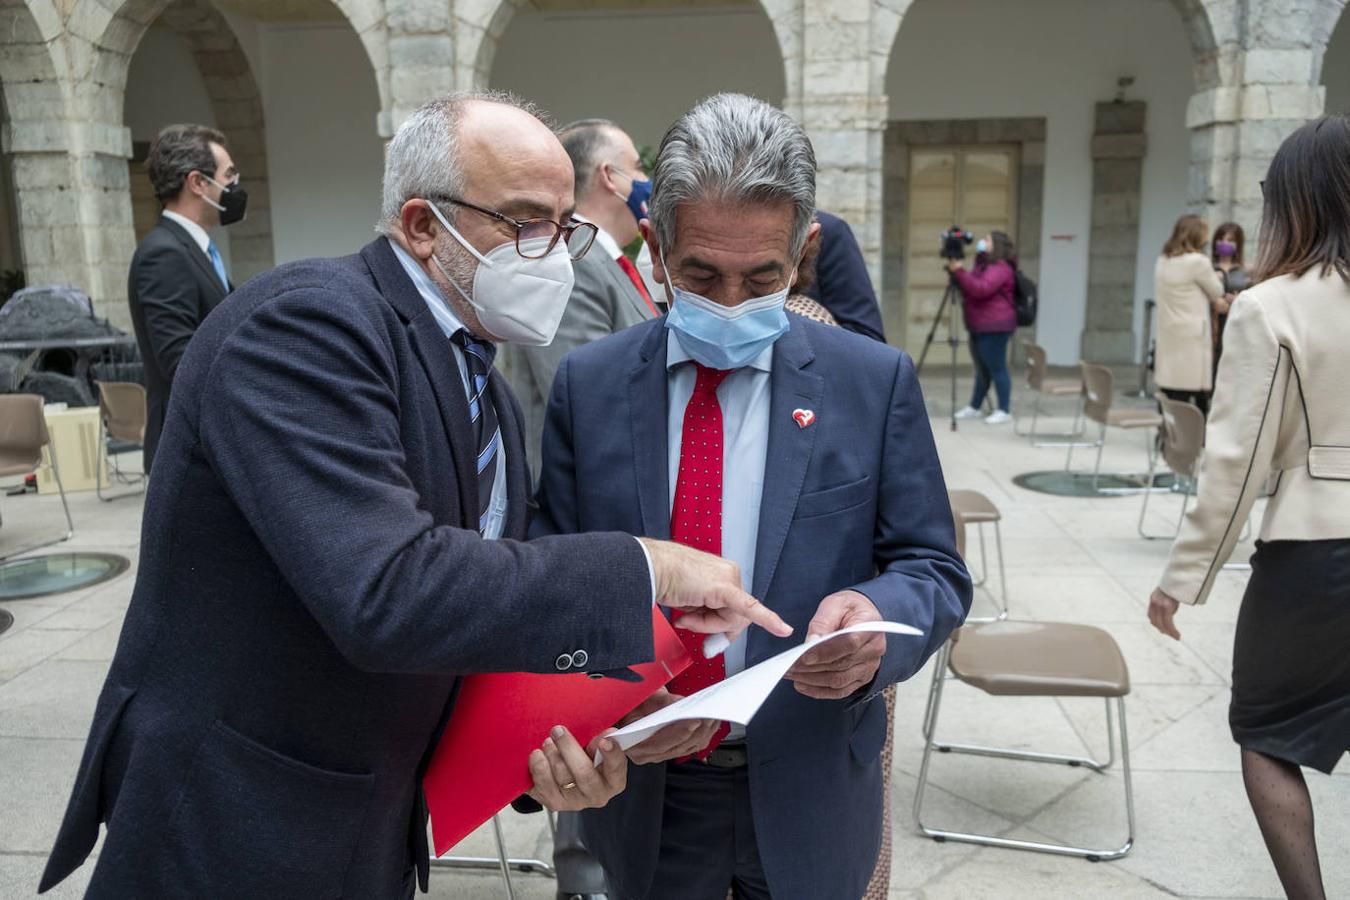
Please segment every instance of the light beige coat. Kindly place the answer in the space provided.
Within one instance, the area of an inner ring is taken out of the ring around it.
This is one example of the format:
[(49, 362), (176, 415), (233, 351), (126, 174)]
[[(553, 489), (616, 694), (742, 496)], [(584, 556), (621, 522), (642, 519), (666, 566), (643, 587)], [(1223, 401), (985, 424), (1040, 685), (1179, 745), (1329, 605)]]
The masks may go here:
[(1270, 480), (1273, 489), (1260, 530), (1261, 540), (1314, 540), (1350, 538), (1350, 357), (1350, 287), (1334, 273), (1324, 278), (1316, 269), (1300, 278), (1282, 275), (1240, 293), (1232, 306), (1224, 333), (1224, 349), (1208, 424), (1196, 505), (1186, 517), (1161, 582), (1162, 590), (1186, 604), (1204, 602), (1224, 562), (1231, 554), (1254, 503)]
[(1212, 389), (1213, 367), (1212, 301), (1224, 295), (1222, 277), (1215, 271), (1209, 258), (1202, 253), (1187, 253), (1173, 257), (1160, 257), (1155, 268), (1156, 336), (1155, 365), (1155, 381), (1159, 388), (1186, 391), (1208, 391)]

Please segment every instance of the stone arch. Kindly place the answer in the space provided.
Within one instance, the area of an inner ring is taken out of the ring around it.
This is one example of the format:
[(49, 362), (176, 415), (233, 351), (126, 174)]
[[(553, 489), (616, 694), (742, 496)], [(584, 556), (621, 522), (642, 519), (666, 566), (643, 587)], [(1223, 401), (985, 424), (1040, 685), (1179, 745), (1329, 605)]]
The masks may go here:
[(231, 228), (230, 241), (232, 276), (239, 283), (273, 265), (273, 249), (263, 107), (260, 93), (249, 62), (224, 16), (206, 0), (171, 0), (153, 22), (179, 35), (191, 50), (207, 91), (216, 125), (228, 138), (232, 157), (246, 179), (250, 198), (248, 219)]
[(1321, 0), (1314, 9), (1310, 17), (1312, 44), (1314, 52), (1312, 83), (1319, 84), (1322, 80), (1322, 72), (1326, 50), (1333, 34), (1339, 26), (1343, 27), (1342, 20), (1347, 0)]
[(63, 44), (58, 40), (63, 26), (60, 15), (50, 0), (0, 0), (0, 149), (1, 164), (10, 166), (14, 222), (21, 260), (29, 283), (62, 282), (87, 286), (84, 271), (87, 249), (82, 242), (67, 241), (61, 236), (79, 223), (78, 199), (70, 155), (73, 137), (69, 128), (68, 64)]
[[(1239, 37), (1235, 30), (1228, 34), (1216, 35), (1213, 21), (1204, 0), (1172, 0), (1172, 4), (1180, 16), (1185, 27), (1191, 49), (1196, 92), (1216, 87), (1221, 84), (1223, 75), (1220, 65), (1220, 46), (1236, 44)], [(1237, 26), (1235, 21), (1229, 23), (1233, 30)]]
[(389, 35), (384, 0), (330, 0), (344, 15), (361, 42), (371, 65), (379, 97), (380, 113), (375, 127), (380, 136), (387, 138), (393, 134), (390, 111), (392, 103), (390, 80), (391, 65), (389, 45)]
[[(485, 88), (488, 84), (495, 55), (502, 38), (518, 10), (531, 8), (530, 0), (458, 0), (454, 9), (454, 20), (456, 71), (456, 86), (461, 89)], [(758, 4), (770, 21), (784, 66), (787, 97), (784, 101), (790, 104), (792, 98), (800, 96), (802, 76), (802, 29), (801, 0), (758, 0)]]

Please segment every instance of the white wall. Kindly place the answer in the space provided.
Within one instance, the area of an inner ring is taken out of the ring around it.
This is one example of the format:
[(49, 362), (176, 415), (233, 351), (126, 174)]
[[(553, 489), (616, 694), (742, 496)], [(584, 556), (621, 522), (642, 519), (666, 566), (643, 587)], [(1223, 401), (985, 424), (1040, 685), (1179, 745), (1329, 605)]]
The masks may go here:
[[(215, 127), (216, 121), (208, 93), (191, 49), (178, 34), (164, 28), (152, 27), (146, 31), (131, 60), (128, 72), (124, 103), (124, 122), (131, 132), (133, 142), (150, 142), (162, 127), (178, 123), (192, 123)], [(216, 228), (212, 235), (227, 269), (232, 269), (228, 229)], [(141, 165), (131, 167), (130, 178), (148, 178)]]
[(260, 83), (263, 96), (270, 181), (275, 257), (277, 263), (313, 256), (337, 256), (354, 252), (373, 238), (380, 204), (384, 144), (374, 129), (380, 102), (373, 71), (356, 34), (344, 23), (331, 24), (258, 26), (258, 51), (262, 61)]
[(1326, 87), (1326, 113), (1350, 114), (1350, 16), (1343, 13), (1330, 38), (1323, 63), (1322, 82)]
[[(1092, 189), (1091, 141), (1095, 103), (1115, 97), (1117, 77), (1134, 76), (1127, 98), (1147, 101), (1148, 153), (1144, 161), (1136, 298), (1136, 338), (1142, 318), (1142, 300), (1153, 295), (1152, 272), (1156, 255), (1186, 203), (1189, 136), (1184, 124), (1185, 106), (1194, 89), (1189, 50), (1181, 20), (1169, 0), (1023, 0), (916, 0), (904, 17), (885, 81), (892, 119), (1046, 117), (1047, 132), (1038, 337), (1055, 365), (1077, 362), (1085, 313)], [(1059, 235), (1073, 235), (1070, 241), (1050, 239)]]
[(781, 105), (785, 94), (784, 67), (770, 21), (758, 6), (651, 11), (647, 10), (557, 13), (519, 12), (509, 25), (494, 59), (490, 80), (491, 86), (511, 90), (539, 104), (562, 124), (581, 118), (600, 117), (614, 120), (639, 143), (656, 147), (670, 124), (702, 97), (721, 91), (739, 91)]

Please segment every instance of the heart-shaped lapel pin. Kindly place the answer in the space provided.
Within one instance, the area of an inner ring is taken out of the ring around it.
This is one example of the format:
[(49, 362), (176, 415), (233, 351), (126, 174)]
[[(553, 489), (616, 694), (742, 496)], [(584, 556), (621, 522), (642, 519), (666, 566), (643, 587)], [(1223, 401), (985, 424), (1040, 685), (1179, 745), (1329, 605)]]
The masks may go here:
[(792, 416), (800, 428), (804, 429), (813, 423), (817, 417), (813, 410), (799, 408), (793, 411)]

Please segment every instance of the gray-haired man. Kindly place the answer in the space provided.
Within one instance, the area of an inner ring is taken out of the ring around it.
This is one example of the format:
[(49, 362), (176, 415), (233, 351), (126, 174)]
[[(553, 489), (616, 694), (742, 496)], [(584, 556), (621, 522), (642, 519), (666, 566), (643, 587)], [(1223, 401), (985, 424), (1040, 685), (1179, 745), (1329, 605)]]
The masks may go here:
[[(785, 314), (782, 308), (807, 242), (814, 237), (815, 161), (808, 137), (786, 114), (750, 97), (725, 94), (705, 99), (666, 133), (655, 165), (647, 240), (673, 304), (668, 315), (578, 349), (563, 360), (555, 380), (544, 435), (539, 508), (532, 535), (614, 529), (687, 543), (736, 562), (745, 587), (796, 627), (797, 640), (861, 621), (887, 619), (922, 629), (922, 638), (844, 638), (806, 654), (745, 730), (717, 722), (672, 725), (631, 749), (628, 788), (605, 809), (582, 812), (584, 842), (606, 867), (614, 897), (722, 900), (727, 896), (857, 900), (873, 872), (881, 837), (885, 704), (875, 698), (887, 686), (912, 675), (963, 618), (971, 600), (969, 576), (957, 553), (946, 491), (913, 365), (905, 355), (869, 338)], [(755, 631), (713, 661), (700, 658), (637, 713), (645, 713), (784, 649), (789, 642)]]
[[(787, 633), (779, 619), (743, 592), (729, 563), (676, 545), (611, 532), (524, 543), (528, 487), (518, 406), (491, 364), (495, 341), (548, 341), (570, 290), (570, 254), (585, 250), (586, 230), (572, 227), (572, 166), (548, 126), (508, 96), (472, 95), (441, 99), (413, 113), (386, 151), (382, 236), (351, 257), (290, 263), (252, 280), (210, 316), (183, 357), (145, 510), (144, 552), (120, 641), (97, 706), (87, 747), (41, 889), (57, 884), (87, 857), (105, 820), (108, 834), (89, 887), (89, 897), (408, 897), (428, 876), (420, 768), (453, 710), (458, 677), (483, 671), (604, 672), (652, 658), (651, 603), (687, 607), (701, 631), (738, 631), (748, 618)], [(526, 760), (539, 803), (566, 811), (602, 804), (623, 787), (627, 764), (605, 739), (601, 766), (560, 726)]]

